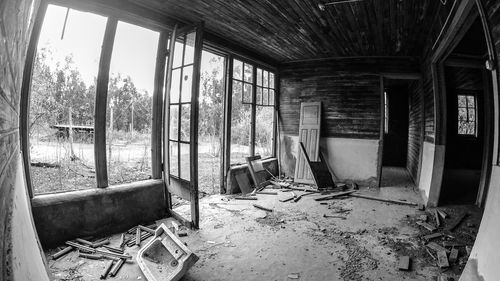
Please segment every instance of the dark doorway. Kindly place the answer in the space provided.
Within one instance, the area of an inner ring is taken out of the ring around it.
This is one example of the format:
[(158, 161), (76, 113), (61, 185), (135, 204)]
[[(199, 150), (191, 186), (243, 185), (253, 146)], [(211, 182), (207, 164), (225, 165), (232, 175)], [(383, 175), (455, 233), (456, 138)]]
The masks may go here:
[(476, 203), (481, 177), (485, 145), (485, 109), (488, 105), (484, 99), (489, 95), (487, 86), (490, 81), (483, 65), (487, 57), (486, 43), (481, 23), (478, 18), (471, 26), (463, 38), (450, 55), (445, 61), (444, 73), (446, 92), (446, 141), (445, 160), (440, 200), (439, 204), (472, 204)]

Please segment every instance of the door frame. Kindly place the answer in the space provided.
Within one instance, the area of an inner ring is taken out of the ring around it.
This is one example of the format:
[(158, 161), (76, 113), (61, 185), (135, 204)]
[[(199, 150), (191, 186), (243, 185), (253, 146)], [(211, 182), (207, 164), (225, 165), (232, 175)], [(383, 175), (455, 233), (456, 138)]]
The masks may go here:
[[(456, 1), (450, 12), (450, 15), (454, 13), (454, 17), (447, 20), (444, 25), (442, 31), (436, 40), (435, 45), (436, 49), (431, 59), (431, 69), (434, 97), (434, 114), (435, 120), (434, 125), (435, 139), (434, 166), (427, 206), (438, 206), (441, 195), (442, 181), (444, 170), (447, 127), (447, 110), (445, 74), (445, 61), (453, 50), (460, 42), (475, 20), (479, 18), (482, 24), (488, 52), (488, 60), (494, 65), (497, 61), (494, 47), (486, 15), (481, 0), (464, 0), (457, 5)], [(492, 165), (498, 165), (498, 136), (498, 76), (495, 67), (491, 71), (491, 79), (482, 79), (490, 81), (484, 85), (486, 89), (484, 97), (484, 133), (483, 156), (479, 188), (476, 203), (479, 207), (484, 206), (491, 175)]]
[(379, 78), (380, 80), (380, 111), (381, 113), (380, 118), (379, 144), (378, 152), (377, 173), (377, 186), (381, 187), (382, 174), (383, 152), (384, 143), (385, 135), (384, 137), (385, 131), (385, 124), (384, 120), (385, 116), (385, 106), (384, 94), (385, 90), (384, 79), (399, 80), (415, 81), (419, 81), (422, 77), (420, 73), (381, 73)]

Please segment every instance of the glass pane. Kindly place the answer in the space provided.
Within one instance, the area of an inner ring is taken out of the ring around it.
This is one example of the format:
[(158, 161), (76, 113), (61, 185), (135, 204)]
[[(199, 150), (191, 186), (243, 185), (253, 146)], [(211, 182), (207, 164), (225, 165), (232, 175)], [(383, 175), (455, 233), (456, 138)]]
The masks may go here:
[(169, 144), (169, 154), (170, 152), (169, 159), (169, 172), (170, 174), (175, 176), (179, 176), (178, 159), (178, 144), (179, 143), (170, 141)]
[(221, 163), (220, 158), (222, 150), (221, 139), (223, 135), (223, 122), (225, 90), (225, 58), (206, 51), (202, 51), (202, 57), (200, 82), (199, 105), (199, 119), (198, 142), (198, 160), (199, 188), (200, 192), (205, 192), (209, 194), (218, 194), (220, 191), (220, 179)]
[(49, 4), (42, 26), (34, 62), (30, 92), (29, 123), (29, 143), (33, 192), (36, 194), (96, 188), (94, 153), (94, 114), (96, 81), (101, 49), (106, 23), (106, 17), (70, 9), (64, 36), (61, 40), (61, 31), (64, 24), (67, 8)]
[(177, 68), (181, 66), (182, 64), (183, 49), (184, 45), (183, 43), (184, 41), (184, 37), (177, 39), (175, 45), (173, 57), (173, 68)]
[(262, 100), (262, 105), (268, 105), (268, 89), (266, 88), (263, 89)]
[(188, 34), (187, 33), (186, 40), (185, 50), (184, 59), (184, 65), (192, 64), (194, 61), (194, 48), (196, 37), (196, 32), (192, 32)]
[(246, 82), (250, 82), (250, 84), (253, 80), (253, 66), (245, 63), (244, 66), (244, 81)]
[(171, 103), (179, 103), (180, 91), (180, 82), (181, 76), (180, 78), (181, 70), (180, 68), (172, 71), (172, 77), (170, 95), (170, 99)]
[(258, 68), (257, 69), (257, 74), (256, 72), (257, 78), (256, 82), (258, 86), (262, 86), (262, 69)]
[(473, 96), (467, 96), (467, 99), (468, 107), (471, 108), (475, 107), (475, 97)]
[[(233, 80), (233, 95), (235, 98), (240, 100), (240, 104), (241, 103), (242, 97), (242, 82)], [(234, 100), (233, 98), (233, 102), (234, 104)]]
[(269, 105), (273, 105), (274, 107), (275, 103), (275, 91), (273, 90), (269, 90)]
[(256, 126), (255, 153), (261, 155), (262, 158), (264, 158), (272, 156), (273, 136), (273, 125), (274, 111), (272, 107), (257, 106), (256, 111)]
[(274, 89), (275, 87), (274, 74), (270, 72), (269, 75), (269, 88), (273, 88)]
[(189, 104), (183, 104), (181, 108), (181, 133), (180, 131), (182, 141), (190, 141), (190, 127), (191, 109), (191, 105)]
[(243, 100), (244, 103), (252, 103), (252, 85), (250, 84), (244, 83), (244, 87)]
[(151, 178), (151, 160), (152, 108), (156, 57), (159, 33), (131, 24), (119, 22), (117, 27), (110, 67), (110, 78), (108, 88), (108, 94), (109, 104), (107, 118), (107, 128), (108, 181), (110, 185), (134, 182)]
[[(250, 150), (250, 137), (251, 115), (251, 105), (247, 104), (242, 104), (241, 95), (238, 91), (233, 91), (232, 98), (231, 125), (231, 149), (230, 164), (245, 163), (245, 157), (249, 156)], [(241, 90), (241, 83), (233, 80), (233, 87), (235, 88), (239, 87)]]
[(475, 110), (473, 109), (468, 109), (468, 115), (469, 121), (474, 121), (476, 120), (475, 115)]
[(193, 73), (193, 66), (189, 66), (183, 68), (182, 89), (181, 98), (181, 102), (191, 102), (192, 90), (192, 83), (193, 83), (192, 79)]
[(170, 129), (169, 138), (173, 140), (178, 140), (178, 125), (179, 109), (179, 105), (171, 105), (170, 108)]
[(262, 88), (258, 87), (257, 86), (256, 93), (256, 104), (258, 105), (262, 105)]
[(458, 106), (461, 107), (465, 107), (467, 106), (466, 101), (466, 96), (462, 95), (458, 95)]
[(467, 112), (466, 108), (459, 108), (458, 111), (458, 115), (459, 121), (467, 121)]
[(234, 59), (233, 62), (233, 78), (235, 79), (242, 80), (242, 73), (243, 63), (241, 61)]
[(191, 145), (187, 144), (180, 143), (180, 171), (180, 178), (187, 180), (190, 180), (190, 169), (191, 165), (190, 156), (190, 146)]
[(264, 87), (268, 87), (269, 86), (268, 79), (268, 73), (269, 75), (268, 71), (263, 71), (263, 85)]

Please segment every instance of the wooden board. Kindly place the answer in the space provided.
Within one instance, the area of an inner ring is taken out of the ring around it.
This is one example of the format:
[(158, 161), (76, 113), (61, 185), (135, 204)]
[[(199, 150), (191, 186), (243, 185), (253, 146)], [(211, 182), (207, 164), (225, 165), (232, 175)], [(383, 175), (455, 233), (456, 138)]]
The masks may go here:
[(449, 258), (449, 262), (451, 263), (455, 263), (457, 261), (458, 257), (458, 249), (454, 248), (453, 248), (450, 253)]
[(235, 175), (235, 178), (237, 182), (242, 194), (245, 195), (252, 192), (253, 190), (251, 186), (248, 178), (246, 172), (245, 174), (244, 170)]
[(326, 189), (330, 188), (332, 189), (336, 187), (331, 174), (328, 168), (323, 160), (323, 157), (320, 157), (320, 161), (314, 162), (310, 161), (310, 159), (306, 151), (304, 144), (300, 141), (299, 146), (301, 150), (301, 155), (303, 155), (305, 159), (305, 162), (309, 168), (313, 177), (314, 182), (318, 189)]
[(269, 179), (270, 175), (265, 169), (263, 166), (262, 162), (261, 157), (260, 155), (255, 155), (257, 156), (245, 157), (248, 167), (256, 188), (258, 189), (263, 187), (269, 184), (268, 177)]
[[(321, 124), (321, 102), (312, 102), (310, 103), (301, 103), (299, 125), (299, 152), (300, 150), (300, 143), (303, 143), (310, 161), (318, 161), (318, 155)], [(297, 157), (294, 180), (295, 182), (300, 183), (312, 184), (314, 183), (312, 175), (306, 161), (306, 157), (303, 153), (299, 153)]]
[(415, 223), (427, 229), (432, 232), (436, 230), (436, 228), (428, 223), (422, 222), (418, 222), (418, 221)]
[(426, 246), (431, 249), (437, 252), (443, 251), (447, 252), (449, 251), (445, 249), (445, 248), (434, 242), (431, 242), (426, 245)]
[(410, 257), (408, 256), (403, 256), (399, 258), (398, 267), (398, 269), (404, 271), (408, 271), (410, 268)]
[(442, 251), (444, 250), (440, 251), (437, 251), (438, 263), (439, 267), (441, 268), (445, 268), (449, 267), (449, 264), (447, 255), (446, 251)]
[(443, 234), (441, 233), (434, 233), (429, 235), (423, 236), (423, 238), (424, 240), (429, 241), (433, 239), (435, 239), (443, 236)]

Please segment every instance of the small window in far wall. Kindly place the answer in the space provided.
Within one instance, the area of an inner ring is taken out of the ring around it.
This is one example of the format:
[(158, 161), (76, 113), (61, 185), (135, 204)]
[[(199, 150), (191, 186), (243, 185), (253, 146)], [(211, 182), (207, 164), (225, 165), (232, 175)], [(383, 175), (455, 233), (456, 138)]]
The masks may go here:
[(476, 108), (476, 99), (474, 95), (458, 95), (458, 134), (463, 135), (476, 136), (477, 131)]

